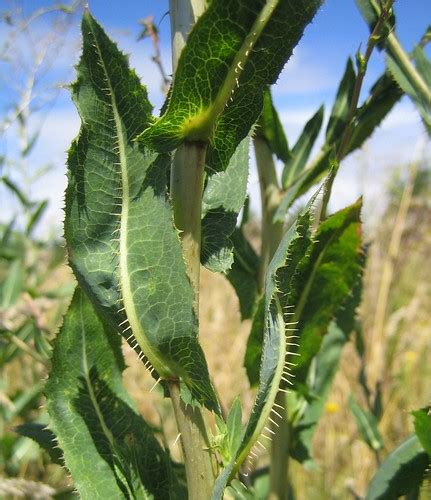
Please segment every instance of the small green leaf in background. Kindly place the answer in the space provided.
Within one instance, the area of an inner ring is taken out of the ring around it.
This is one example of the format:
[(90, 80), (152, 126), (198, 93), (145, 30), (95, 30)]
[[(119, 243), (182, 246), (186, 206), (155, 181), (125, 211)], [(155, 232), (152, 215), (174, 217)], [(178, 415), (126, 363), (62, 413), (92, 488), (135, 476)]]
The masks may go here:
[(208, 180), (204, 191), (202, 203), (202, 234), (201, 263), (210, 270), (214, 272), (227, 272), (233, 264), (233, 244), (230, 237), (234, 231), (237, 223), (238, 214), (243, 206), (247, 193), (247, 185), (249, 173), (249, 138), (247, 137), (238, 146), (231, 158), (225, 171), (208, 173)]
[(227, 278), (235, 289), (239, 300), (241, 317), (242, 320), (251, 318), (254, 312), (258, 295), (258, 281), (259, 257), (244, 235), (243, 228), (240, 227), (235, 229), (230, 238), (233, 245), (234, 260), (231, 268), (227, 273)]
[(8, 177), (2, 176), (1, 180), (6, 187), (13, 193), (14, 193), (22, 205), (23, 207), (27, 208), (31, 207), (32, 203), (28, 198), (25, 193), (21, 190), (17, 184)]
[(335, 142), (341, 137), (346, 126), (352, 99), (353, 91), (356, 80), (356, 75), (352, 59), (350, 57), (347, 62), (344, 74), (339, 86), (334, 104), (333, 105), (326, 131), (326, 144), (332, 144)]
[(376, 80), (370, 91), (370, 95), (362, 105), (358, 108), (353, 129), (348, 148), (347, 154), (362, 146), (392, 109), (402, 96), (403, 92), (386, 71), (385, 73)]
[(16, 303), (16, 302), (24, 287), (24, 274), (23, 263), (20, 259), (16, 259), (11, 264), (5, 278), (0, 285), (0, 302), (1, 308), (6, 308)]
[[(388, 53), (386, 57), (386, 62), (388, 70), (395, 81), (400, 87), (414, 102), (423, 120), (425, 127), (431, 135), (431, 63), (426, 56), (422, 48), (416, 47), (413, 53), (416, 58), (416, 74), (413, 79), (411, 74), (404, 69), (402, 64), (395, 53)], [(406, 53), (404, 57), (409, 57)]]
[(42, 200), (44, 201), (39, 202), (29, 218), (26, 228), (26, 232), (27, 236), (30, 236), (35, 227), (38, 223), (43, 215), (48, 205), (48, 201), (46, 200)]
[(383, 442), (382, 437), (378, 428), (378, 423), (376, 417), (371, 413), (361, 408), (352, 395), (350, 395), (348, 403), (349, 407), (354, 418), (359, 432), (363, 440), (374, 450), (379, 450), (383, 448)]
[(374, 476), (370, 484), (366, 495), (365, 500), (394, 500), (402, 496), (413, 492), (417, 492), (424, 478), (425, 471), (427, 470), (429, 463), (429, 457), (422, 447), (416, 435), (408, 438), (399, 446), (388, 455)]
[(263, 107), (261, 116), (259, 122), (260, 126), (257, 131), (258, 134), (261, 134), (268, 143), (272, 152), (283, 162), (287, 162), (290, 158), (290, 154), (287, 139), (277, 111), (273, 103), (270, 89), (268, 88), (264, 90), (263, 101)]
[(163, 500), (170, 497), (176, 483), (167, 453), (161, 448), (151, 429), (138, 414), (122, 383), (122, 373), (124, 366), (121, 350), (121, 337), (109, 328), (103, 325), (85, 294), (78, 288), (54, 344), (52, 363), (53, 367), (46, 386), (47, 407), (50, 418), (49, 428), (53, 431), (63, 452), (66, 465), (70, 471), (81, 497), (85, 500), (93, 500), (97, 498), (153, 498)]
[(285, 163), (282, 175), (282, 186), (285, 188), (292, 183), (292, 182), (304, 169), (321, 128), (323, 122), (324, 112), (324, 106), (322, 105), (309, 121), (305, 125), (296, 143), (291, 152), (290, 158)]
[(431, 415), (430, 408), (425, 408), (412, 412), (414, 419), (414, 425), (416, 434), (421, 444), (428, 454), (431, 461)]

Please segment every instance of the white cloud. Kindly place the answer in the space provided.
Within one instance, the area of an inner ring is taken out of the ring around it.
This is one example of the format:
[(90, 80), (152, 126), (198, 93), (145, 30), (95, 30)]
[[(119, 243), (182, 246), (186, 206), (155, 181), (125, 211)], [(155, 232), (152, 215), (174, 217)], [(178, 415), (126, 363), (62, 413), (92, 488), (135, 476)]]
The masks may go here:
[(320, 94), (332, 90), (336, 87), (337, 83), (328, 65), (318, 63), (313, 56), (312, 52), (300, 47), (295, 49), (294, 53), (281, 74), (276, 84), (273, 88), (274, 96), (298, 95), (311, 94)]

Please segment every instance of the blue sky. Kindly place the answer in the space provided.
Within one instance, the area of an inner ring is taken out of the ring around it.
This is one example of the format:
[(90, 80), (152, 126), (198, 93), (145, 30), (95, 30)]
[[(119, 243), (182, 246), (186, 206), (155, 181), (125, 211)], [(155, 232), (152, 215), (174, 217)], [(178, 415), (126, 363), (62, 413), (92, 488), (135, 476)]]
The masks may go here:
[[(275, 102), (292, 146), (306, 120), (324, 103), (328, 114), (348, 56), (353, 56), (361, 43), (364, 48), (368, 34), (368, 30), (357, 9), (354, 0), (327, 0), (309, 27), (273, 91)], [(404, 98), (362, 150), (350, 156), (344, 163), (334, 189), (332, 208), (340, 208), (365, 191), (366, 213), (372, 214), (393, 168), (412, 159), (417, 152), (418, 137), (424, 143), (424, 133), (419, 117), (408, 99)], [(156, 109), (161, 105), (160, 80), (157, 70), (151, 60), (152, 49), (149, 41), (136, 41), (140, 28), (137, 20), (153, 14), (155, 23), (159, 25), (162, 43), (162, 57), (166, 70), (170, 71), (169, 34), (168, 2), (163, 0), (89, 0), (90, 10), (124, 51), (130, 54), (130, 61), (148, 87), (150, 97)], [(53, 170), (32, 188), (35, 197), (48, 197), (52, 202), (44, 224), (45, 228), (59, 225), (61, 201), (65, 183), (65, 151), (78, 130), (79, 122), (67, 89), (59, 89), (57, 85), (53, 94), (57, 97), (50, 105), (49, 113), (44, 110), (34, 116), (33, 126), (37, 128), (42, 123), (42, 133), (29, 159), (31, 169), (50, 161), (54, 166)], [(74, 76), (73, 66), (79, 53), (79, 20), (78, 15), (62, 34), (62, 43), (54, 47), (50, 65), (41, 81), (46, 89), (54, 83), (72, 81)], [(397, 36), (409, 51), (431, 22), (431, 0), (396, 0), (395, 5), (397, 20)], [(0, 78), (0, 109), (3, 114), (14, 93), (12, 86), (23, 76), (18, 67), (17, 73)], [(27, 13), (52, 3), (40, 0), (0, 0), (0, 12), (20, 4)], [(383, 70), (384, 62), (382, 54), (375, 52), (371, 61), (364, 87), (364, 97), (370, 86)], [(16, 129), (11, 127), (0, 139), (0, 153), (13, 155), (16, 148)], [(47, 35), (52, 17), (47, 16), (32, 25), (34, 44)], [(255, 200), (252, 206), (258, 209), (257, 188), (257, 176), (253, 168), (250, 179), (250, 189)], [(22, 61), (26, 58), (28, 39), (18, 40)], [(12, 204), (0, 214), (3, 220), (14, 211)], [(6, 38), (5, 27), (0, 24), (0, 38)]]

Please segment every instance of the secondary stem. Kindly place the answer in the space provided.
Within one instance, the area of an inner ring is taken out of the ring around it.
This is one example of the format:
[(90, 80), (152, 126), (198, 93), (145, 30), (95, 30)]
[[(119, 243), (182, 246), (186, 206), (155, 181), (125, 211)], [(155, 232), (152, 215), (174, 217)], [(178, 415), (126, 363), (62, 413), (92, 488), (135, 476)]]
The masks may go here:
[[(197, 319), (199, 315), (199, 294), (201, 235), (201, 212), (205, 159), (207, 144), (200, 142), (185, 142), (177, 149), (171, 168), (170, 191), (173, 207), (175, 225), (181, 231), (182, 249), (186, 270), (194, 291), (194, 308)], [(204, 418), (200, 407), (186, 406), (181, 399), (179, 381), (170, 381), (168, 385), (180, 436), (186, 472), (189, 500), (199, 500), (211, 497), (212, 490), (215, 477)], [(203, 0), (170, 0), (173, 69), (175, 70), (181, 52), (188, 34), (197, 18), (204, 10), (205, 4)]]
[(391, 1), (381, 12), (379, 17), (368, 39), (367, 46), (365, 53), (362, 57), (358, 65), (358, 72), (354, 86), (345, 128), (338, 149), (337, 147), (335, 165), (328, 178), (326, 186), (326, 191), (316, 215), (316, 225), (325, 218), (335, 176), (337, 172), (339, 163), (347, 155), (349, 145), (354, 127), (354, 121), (357, 114), (359, 99), (369, 60), (378, 41), (388, 15), (389, 9), (392, 3)]
[(262, 214), (262, 236), (260, 262), (259, 277), (259, 288), (263, 290), (265, 274), (268, 265), (281, 240), (283, 233), (283, 222), (273, 222), (274, 214), (280, 203), (280, 189), (278, 183), (272, 152), (264, 138), (257, 136), (254, 140), (254, 146), (260, 186)]

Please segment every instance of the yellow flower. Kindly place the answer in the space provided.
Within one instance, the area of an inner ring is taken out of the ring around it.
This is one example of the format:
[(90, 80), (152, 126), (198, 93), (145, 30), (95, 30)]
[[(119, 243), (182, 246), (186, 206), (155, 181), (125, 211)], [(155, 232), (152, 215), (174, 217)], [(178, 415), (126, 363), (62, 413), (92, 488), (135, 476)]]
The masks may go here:
[(325, 412), (331, 414), (337, 413), (340, 409), (339, 405), (338, 403), (329, 401), (325, 405)]

